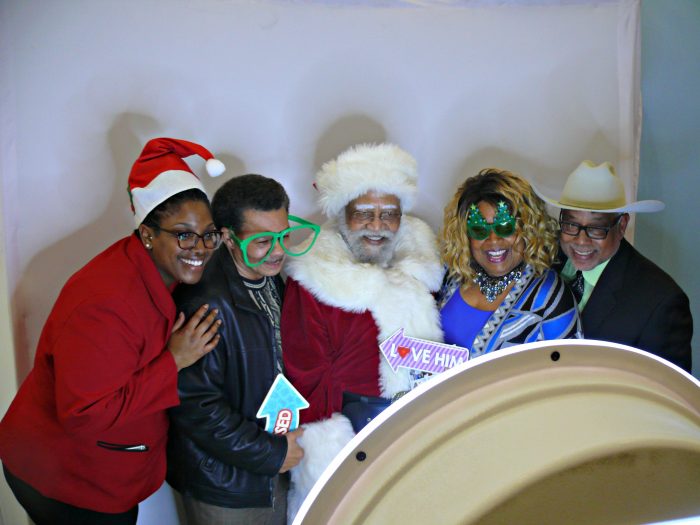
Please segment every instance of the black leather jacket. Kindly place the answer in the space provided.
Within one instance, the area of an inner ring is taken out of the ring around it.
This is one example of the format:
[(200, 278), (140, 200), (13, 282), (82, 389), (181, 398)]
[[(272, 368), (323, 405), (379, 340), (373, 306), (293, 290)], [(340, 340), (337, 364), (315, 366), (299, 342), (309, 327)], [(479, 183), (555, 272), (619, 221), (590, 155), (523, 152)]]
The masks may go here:
[[(193, 365), (179, 371), (178, 386), (181, 404), (170, 410), (171, 424), (168, 448), (168, 465), (167, 482), (181, 493), (213, 505), (232, 508), (265, 507), (272, 505), (273, 483), (287, 453), (287, 442), (285, 436), (274, 436), (264, 431), (264, 420), (256, 420), (256, 414), (275, 377), (273, 326), (264, 313), (260, 311), (250, 297), (224, 245), (212, 257), (200, 282), (194, 286), (179, 285), (174, 294), (178, 311), (184, 311), (188, 317), (204, 303), (219, 309), (221, 339), (216, 348)], [(283, 290), (282, 279), (277, 275), (276, 281), (281, 298)]]

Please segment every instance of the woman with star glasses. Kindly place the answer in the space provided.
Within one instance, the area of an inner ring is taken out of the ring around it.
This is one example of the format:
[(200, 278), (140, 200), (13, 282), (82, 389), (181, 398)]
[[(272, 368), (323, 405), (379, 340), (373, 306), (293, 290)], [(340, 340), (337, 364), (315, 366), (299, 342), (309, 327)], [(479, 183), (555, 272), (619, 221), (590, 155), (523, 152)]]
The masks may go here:
[(445, 209), (445, 221), (441, 236), (441, 254), (448, 271), (438, 298), (445, 341), (470, 349), (470, 356), (474, 357), (508, 346), (532, 341), (582, 336), (575, 299), (556, 272), (550, 268), (557, 254), (557, 222), (547, 215), (543, 201), (536, 195), (527, 181), (515, 174), (504, 170), (484, 169), (461, 185)]

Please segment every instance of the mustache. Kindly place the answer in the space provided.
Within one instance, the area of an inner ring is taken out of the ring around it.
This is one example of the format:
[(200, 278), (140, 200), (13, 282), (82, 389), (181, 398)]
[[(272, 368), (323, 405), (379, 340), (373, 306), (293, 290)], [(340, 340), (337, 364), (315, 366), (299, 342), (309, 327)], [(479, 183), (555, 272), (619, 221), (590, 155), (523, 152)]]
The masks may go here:
[(372, 230), (367, 228), (363, 228), (363, 229), (352, 231), (347, 232), (348, 237), (354, 239), (358, 239), (365, 236), (370, 237), (379, 237), (390, 240), (395, 237), (396, 233), (392, 231), (387, 229), (381, 230)]

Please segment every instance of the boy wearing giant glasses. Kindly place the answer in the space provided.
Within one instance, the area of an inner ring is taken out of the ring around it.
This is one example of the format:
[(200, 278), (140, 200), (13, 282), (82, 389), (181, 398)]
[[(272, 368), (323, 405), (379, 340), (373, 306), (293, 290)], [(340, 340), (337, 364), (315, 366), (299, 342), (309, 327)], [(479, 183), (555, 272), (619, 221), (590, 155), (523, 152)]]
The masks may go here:
[[(174, 294), (178, 308), (186, 312), (204, 303), (219, 310), (222, 322), (219, 345), (194, 369), (179, 376), (178, 386), (181, 404), (171, 411), (171, 432), (168, 450), (168, 482), (181, 493), (189, 525), (218, 523), (285, 523), (287, 480), (284, 474), (301, 460), (303, 451), (297, 441), (303, 430), (292, 431), (282, 436), (268, 434), (256, 414), (276, 376), (284, 371), (280, 332), (280, 313), (284, 284), (279, 274), (287, 256), (302, 255), (311, 249), (319, 227), (289, 214), (289, 199), (283, 187), (275, 180), (258, 175), (248, 174), (231, 179), (216, 192), (212, 201), (214, 222), (224, 235), (224, 245), (213, 257), (199, 285), (179, 287)], [(309, 239), (300, 250), (296, 244), (305, 233)]]
[(624, 188), (612, 165), (607, 162), (597, 165), (585, 160), (569, 176), (559, 199), (549, 198), (538, 191), (539, 196), (560, 209), (560, 245), (566, 258), (561, 273), (579, 299), (579, 306), (584, 332), (587, 338), (626, 344), (655, 354), (691, 372), (692, 319), (687, 296), (669, 275), (637, 251), (624, 237), (631, 213), (660, 211), (665, 207), (661, 201), (649, 200), (627, 203)]

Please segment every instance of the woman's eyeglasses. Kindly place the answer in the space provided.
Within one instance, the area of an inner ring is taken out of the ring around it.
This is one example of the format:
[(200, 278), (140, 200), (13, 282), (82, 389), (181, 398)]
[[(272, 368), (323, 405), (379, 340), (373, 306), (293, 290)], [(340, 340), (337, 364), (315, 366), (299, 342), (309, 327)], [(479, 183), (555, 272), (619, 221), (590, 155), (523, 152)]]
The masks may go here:
[(467, 233), (470, 238), (477, 240), (484, 240), (489, 237), (491, 230), (499, 237), (504, 238), (512, 236), (516, 230), (516, 219), (510, 212), (506, 203), (500, 200), (496, 208), (496, 213), (493, 223), (488, 223), (481, 213), (478, 207), (474, 203), (470, 206), (467, 224)]
[[(253, 268), (262, 265), (269, 257), (277, 242), (289, 256), (301, 256), (308, 252), (314, 244), (320, 231), (320, 226), (299, 217), (288, 215), (289, 221), (299, 223), (279, 232), (260, 232), (241, 240), (233, 233), (233, 229), (229, 227), (229, 236), (240, 248), (246, 265)], [(302, 242), (295, 245), (291, 244), (291, 233), (296, 232), (304, 232), (304, 230), (313, 235), (310, 242)], [(251, 262), (251, 258), (256, 258), (258, 262)], [(262, 254), (262, 258), (257, 258)]]
[(200, 239), (201, 239), (205, 248), (210, 249), (217, 249), (222, 240), (222, 232), (217, 230), (205, 232), (205, 233), (201, 235), (195, 232), (189, 231), (176, 231), (158, 228), (161, 231), (173, 236), (177, 239), (178, 246), (183, 250), (190, 250), (196, 247)]

